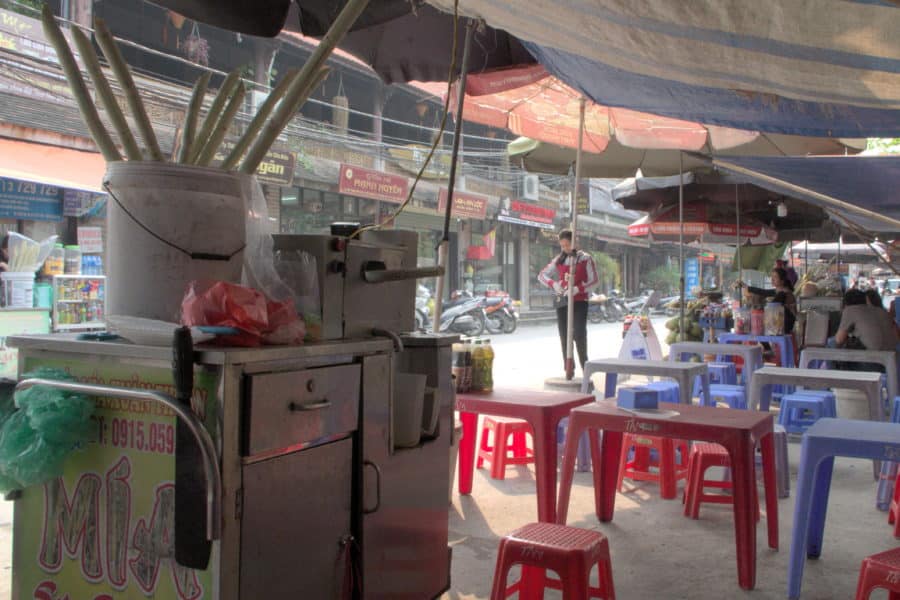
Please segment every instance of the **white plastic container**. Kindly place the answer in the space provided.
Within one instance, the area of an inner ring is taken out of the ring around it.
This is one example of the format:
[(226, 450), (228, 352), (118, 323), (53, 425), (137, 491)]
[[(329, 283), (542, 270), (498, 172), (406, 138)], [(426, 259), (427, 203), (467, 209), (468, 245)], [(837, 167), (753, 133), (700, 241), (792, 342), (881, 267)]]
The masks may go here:
[(107, 311), (111, 314), (127, 315), (173, 322), (179, 321), (181, 303), (187, 284), (193, 280), (219, 280), (240, 284), (245, 240), (246, 202), (255, 182), (251, 176), (219, 169), (152, 162), (111, 162), (104, 177), (104, 185), (110, 195), (107, 207), (108, 265)]
[(403, 448), (414, 447), (419, 444), (422, 433), (423, 409), (426, 374), (396, 373), (394, 379), (394, 388), (391, 418), (393, 433), (393, 447)]
[(7, 308), (34, 308), (34, 288), (35, 276), (34, 272), (2, 272), (0, 275), (0, 281), (2, 284), (4, 303)]

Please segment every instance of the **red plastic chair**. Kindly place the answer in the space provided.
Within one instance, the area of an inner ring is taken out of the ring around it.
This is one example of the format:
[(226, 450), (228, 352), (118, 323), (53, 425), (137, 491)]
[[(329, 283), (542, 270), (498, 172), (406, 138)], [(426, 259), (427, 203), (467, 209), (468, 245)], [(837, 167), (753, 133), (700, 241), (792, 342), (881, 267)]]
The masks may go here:
[(873, 589), (880, 588), (888, 590), (888, 600), (900, 600), (900, 547), (888, 551), (870, 556), (864, 559), (861, 566), (856, 595), (856, 600), (868, 600)]
[[(674, 499), (677, 495), (677, 482), (686, 478), (688, 470), (687, 462), (688, 450), (688, 441), (641, 435), (625, 434), (623, 438), (617, 486), (618, 491), (622, 493), (624, 477), (637, 481), (647, 481), (658, 483), (660, 487), (660, 494), (663, 499)], [(657, 454), (656, 461), (651, 457), (651, 450), (655, 450)], [(680, 461), (676, 460), (676, 449), (680, 451)], [(630, 461), (629, 453), (632, 448), (634, 452)]]
[[(684, 509), (684, 515), (698, 520), (700, 505), (703, 502), (733, 505), (733, 496), (729, 493), (708, 494), (703, 491), (707, 488), (732, 491), (733, 485), (730, 480), (715, 480), (705, 479), (705, 472), (712, 467), (721, 467), (730, 468), (731, 462), (727, 450), (719, 444), (702, 442), (693, 444), (689, 461), (687, 481), (683, 497)], [(754, 487), (752, 491), (754, 498), (754, 504), (756, 508), (756, 521), (760, 518), (757, 492)]]
[(900, 473), (899, 471), (895, 482), (893, 496), (889, 509), (888, 516), (888, 523), (894, 525), (894, 536), (900, 538)]
[[(532, 428), (525, 420), (494, 416), (484, 416), (483, 421), (480, 446), (477, 455), (476, 468), (482, 468), (485, 460), (491, 464), (490, 476), (494, 479), (505, 479), (505, 470), (508, 465), (517, 465), (530, 464), (534, 462), (534, 451), (527, 445), (526, 434), (533, 437)], [(489, 445), (490, 432), (493, 432), (493, 445)], [(513, 441), (510, 444), (510, 435)]]
[[(518, 598), (541, 599), (546, 588), (561, 590), (564, 600), (586, 600), (590, 598), (615, 599), (611, 561), (607, 539), (601, 532), (548, 523), (532, 523), (517, 530), (503, 538), (500, 543), (492, 587), (491, 600), (504, 600), (515, 592), (519, 593)], [(507, 580), (509, 571), (516, 564), (523, 566), (520, 580), (508, 585)], [(590, 586), (590, 574), (595, 564), (598, 568), (598, 587)], [(557, 573), (561, 579), (552, 579), (546, 576), (547, 568)]]

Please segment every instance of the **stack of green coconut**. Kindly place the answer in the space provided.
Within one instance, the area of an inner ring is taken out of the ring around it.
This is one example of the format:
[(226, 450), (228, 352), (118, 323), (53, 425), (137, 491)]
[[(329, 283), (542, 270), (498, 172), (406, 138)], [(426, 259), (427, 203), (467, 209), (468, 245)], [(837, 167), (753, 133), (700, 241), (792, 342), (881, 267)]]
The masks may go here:
[(684, 332), (680, 332), (680, 317), (676, 316), (670, 319), (666, 323), (666, 327), (669, 331), (665, 341), (668, 344), (684, 341), (703, 341), (703, 331), (699, 321), (704, 304), (704, 300), (696, 300), (688, 303), (685, 309), (685, 323)]

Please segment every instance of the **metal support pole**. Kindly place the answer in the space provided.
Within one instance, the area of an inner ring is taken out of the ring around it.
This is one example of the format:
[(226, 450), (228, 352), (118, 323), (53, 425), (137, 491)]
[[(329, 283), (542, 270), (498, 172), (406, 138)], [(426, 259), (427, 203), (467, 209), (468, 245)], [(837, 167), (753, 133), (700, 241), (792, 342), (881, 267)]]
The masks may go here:
[(686, 305), (685, 274), (684, 239), (684, 213), (683, 190), (684, 177), (683, 176), (683, 153), (679, 150), (679, 188), (678, 192), (679, 206), (679, 252), (680, 274), (680, 291), (681, 297), (679, 319), (679, 336), (684, 338), (685, 326), (685, 311)]
[[(736, 219), (736, 254), (738, 266), (738, 281), (742, 281), (742, 267), (741, 246), (742, 246), (740, 230), (741, 230), (740, 212), (739, 193), (739, 188), (737, 184), (735, 184), (735, 197)], [(742, 288), (738, 288), (738, 306), (742, 308), (742, 296), (743, 298)]]
[(445, 211), (443, 233), (438, 252), (438, 265), (444, 268), (444, 275), (437, 278), (434, 308), (433, 332), (437, 334), (440, 330), (440, 325), (445, 282), (448, 273), (449, 231), (452, 210), (460, 144), (463, 130), (463, 114), (469, 55), (475, 28), (475, 21), (470, 19), (467, 23), (458, 87), (457, 110), (455, 120), (455, 135), (454, 135), (449, 173), (447, 205)]
[(578, 189), (580, 180), (586, 103), (585, 96), (581, 96), (579, 106), (579, 119), (578, 142), (575, 167), (575, 181), (573, 197), (571, 231), (572, 229), (572, 245), (573, 253), (569, 260), (569, 265), (567, 295), (567, 327), (566, 350), (566, 379), (571, 380), (574, 376), (574, 297), (575, 275), (577, 264), (577, 244)]

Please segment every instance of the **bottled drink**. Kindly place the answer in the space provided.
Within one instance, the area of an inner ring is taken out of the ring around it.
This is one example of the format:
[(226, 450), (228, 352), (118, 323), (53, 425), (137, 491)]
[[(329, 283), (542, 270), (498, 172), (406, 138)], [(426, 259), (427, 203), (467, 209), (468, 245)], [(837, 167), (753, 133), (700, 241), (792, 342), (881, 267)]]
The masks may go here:
[(473, 371), (473, 346), (470, 340), (466, 339), (463, 344), (464, 364), (465, 365), (464, 372), (464, 378), (463, 391), (467, 392), (472, 389)]
[(463, 343), (454, 343), (452, 347), (452, 371), (455, 382), (455, 387), (457, 392), (464, 392), (465, 376), (465, 351)]
[(485, 379), (484, 375), (485, 355), (484, 346), (482, 340), (475, 340), (472, 355), (472, 380), (471, 387), (472, 391), (484, 391)]
[(492, 391), (493, 386), (492, 367), (493, 367), (494, 353), (493, 349), (490, 343), (490, 339), (484, 339), (484, 359), (483, 382), (482, 392), (483, 391), (487, 392)]

